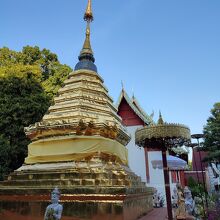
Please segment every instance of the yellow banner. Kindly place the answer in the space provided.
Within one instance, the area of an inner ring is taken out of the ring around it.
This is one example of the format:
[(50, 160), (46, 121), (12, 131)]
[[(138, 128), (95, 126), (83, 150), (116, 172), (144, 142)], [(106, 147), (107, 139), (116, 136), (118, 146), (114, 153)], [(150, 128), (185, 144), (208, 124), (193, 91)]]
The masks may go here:
[(119, 161), (128, 166), (128, 153), (126, 147), (114, 140), (108, 139), (103, 137), (87, 136), (69, 136), (67, 137), (56, 137), (50, 138), (43, 140), (36, 141), (32, 143), (28, 146), (28, 157), (24, 159), (26, 164), (43, 163), (49, 162), (72, 161), (78, 161), (90, 156), (96, 155), (98, 153), (103, 153), (116, 156)]

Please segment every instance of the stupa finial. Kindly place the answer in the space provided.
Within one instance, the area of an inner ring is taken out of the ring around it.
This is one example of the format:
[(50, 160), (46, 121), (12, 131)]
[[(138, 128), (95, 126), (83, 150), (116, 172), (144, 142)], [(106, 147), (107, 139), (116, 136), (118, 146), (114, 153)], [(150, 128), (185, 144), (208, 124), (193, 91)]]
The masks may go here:
[(93, 15), (91, 5), (91, 0), (88, 0), (88, 3), (85, 14), (84, 15), (84, 19), (87, 23), (86, 32), (86, 38), (82, 49), (80, 53), (79, 60), (81, 60), (80, 58), (81, 56), (84, 57), (83, 55), (85, 54), (90, 55), (90, 57), (88, 56), (85, 57), (87, 58), (93, 62), (94, 62), (93, 52), (91, 47), (90, 38), (90, 24), (93, 20)]
[(89, 54), (93, 56), (89, 58), (91, 59), (89, 60), (92, 60), (94, 62), (93, 52), (91, 47), (90, 38), (90, 25), (88, 21), (86, 31), (86, 38), (84, 42), (83, 47), (80, 53), (79, 59), (80, 61), (80, 57), (84, 55), (82, 54)]
[(162, 116), (161, 111), (159, 111), (159, 115), (158, 124), (160, 125), (164, 124), (164, 122)]
[(87, 23), (86, 32), (86, 37), (84, 42), (83, 47), (78, 58), (80, 62), (75, 66), (75, 70), (84, 69), (88, 69), (97, 72), (97, 68), (94, 63), (95, 62), (95, 58), (94, 58), (92, 49), (90, 41), (90, 24), (93, 20), (94, 19), (92, 11), (91, 0), (88, 0), (88, 4), (84, 15), (84, 19)]
[(84, 20), (88, 22), (92, 22), (94, 18), (93, 17), (92, 9), (91, 4), (91, 0), (88, 0), (88, 3), (86, 11), (84, 15)]

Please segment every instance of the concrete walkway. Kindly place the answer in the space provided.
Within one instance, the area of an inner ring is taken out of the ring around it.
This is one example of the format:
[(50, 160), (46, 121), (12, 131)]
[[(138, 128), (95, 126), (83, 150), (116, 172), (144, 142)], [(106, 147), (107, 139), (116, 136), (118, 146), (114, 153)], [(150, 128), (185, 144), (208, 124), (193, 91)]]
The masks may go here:
[(167, 209), (165, 208), (155, 208), (145, 216), (139, 219), (140, 220), (167, 220)]

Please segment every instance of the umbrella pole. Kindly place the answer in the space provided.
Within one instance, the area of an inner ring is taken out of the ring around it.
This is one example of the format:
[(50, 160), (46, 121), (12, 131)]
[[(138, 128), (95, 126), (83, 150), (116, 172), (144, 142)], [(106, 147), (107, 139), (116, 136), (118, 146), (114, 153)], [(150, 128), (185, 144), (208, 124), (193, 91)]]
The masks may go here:
[(171, 199), (170, 186), (169, 175), (167, 161), (166, 150), (164, 147), (162, 150), (162, 158), (163, 164), (164, 176), (165, 188), (166, 196), (167, 208), (168, 220), (173, 220), (172, 209)]

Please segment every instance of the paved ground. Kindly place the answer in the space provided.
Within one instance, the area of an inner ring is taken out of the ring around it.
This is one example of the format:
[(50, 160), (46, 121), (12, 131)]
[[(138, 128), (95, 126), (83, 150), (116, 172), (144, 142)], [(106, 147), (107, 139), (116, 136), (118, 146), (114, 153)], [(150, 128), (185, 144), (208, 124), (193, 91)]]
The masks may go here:
[(152, 211), (145, 216), (139, 219), (140, 220), (166, 220), (167, 212), (166, 208), (154, 208)]
[[(166, 217), (166, 212), (167, 214), (166, 208), (156, 208), (153, 210), (147, 215), (139, 219), (140, 220), (167, 220)], [(6, 220), (4, 219), (11, 220), (42, 220), (42, 217), (38, 217), (28, 216), (25, 217), (16, 213), (5, 211), (4, 213), (0, 213), (0, 220)], [(77, 218), (67, 217), (63, 217), (62, 220), (80, 220)], [(103, 219), (105, 218), (100, 218)]]

